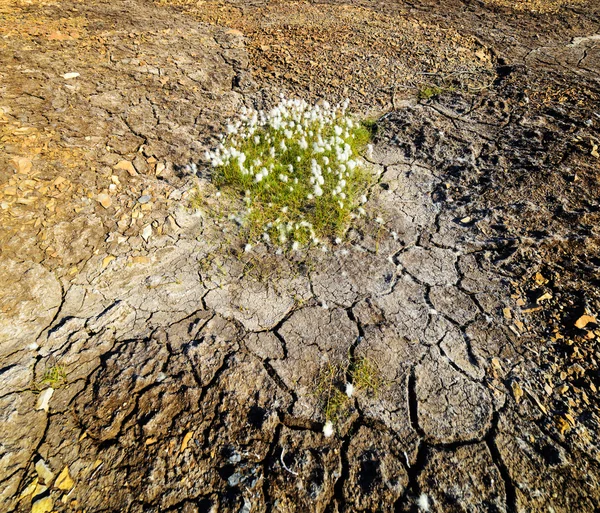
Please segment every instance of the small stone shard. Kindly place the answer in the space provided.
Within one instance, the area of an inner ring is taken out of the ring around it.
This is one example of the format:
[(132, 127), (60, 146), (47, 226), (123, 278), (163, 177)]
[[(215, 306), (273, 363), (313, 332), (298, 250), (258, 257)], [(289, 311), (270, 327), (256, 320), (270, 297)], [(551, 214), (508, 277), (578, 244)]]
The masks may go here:
[(51, 484), (54, 479), (54, 474), (43, 459), (40, 458), (35, 464), (35, 469), (38, 476), (43, 482), (47, 485)]
[(29, 173), (30, 172), (32, 167), (32, 163), (30, 159), (23, 157), (20, 158), (15, 158), (14, 157), (13, 162), (18, 173), (25, 174)]
[(97, 197), (97, 201), (105, 208), (109, 208), (112, 204), (112, 200), (110, 196), (108, 194), (104, 193), (100, 193)]
[(590, 315), (585, 314), (578, 318), (576, 322), (575, 323), (575, 327), (582, 329), (586, 327), (588, 323), (597, 323), (596, 318)]
[(20, 499), (33, 495), (37, 488), (38, 484), (38, 478), (36, 477), (23, 491), (20, 495), (19, 498)]
[(48, 37), (49, 40), (64, 41), (71, 40), (73, 39), (70, 35), (64, 34), (59, 31), (56, 31), (49, 34)]
[(563, 434), (571, 429), (571, 427), (564, 417), (560, 416), (556, 416), (555, 419), (555, 423), (556, 427), (560, 433), (561, 434)]
[(148, 225), (146, 225), (141, 233), (141, 237), (143, 238), (145, 242), (149, 242), (148, 241), (152, 234), (152, 227), (149, 223)]
[(517, 381), (513, 381), (511, 385), (513, 395), (517, 404), (519, 403), (523, 396), (523, 391), (520, 385)]
[(184, 437), (181, 445), (180, 452), (182, 452), (186, 450), (191, 439), (193, 435), (193, 433), (191, 432), (187, 432)]
[(80, 73), (76, 72), (70, 72), (62, 75), (62, 77), (66, 80), (67, 80), (79, 77), (80, 75)]
[(36, 410), (43, 410), (47, 412), (49, 411), (49, 402), (54, 392), (54, 388), (47, 388), (40, 393), (36, 405)]
[(124, 170), (128, 172), (131, 176), (137, 176), (137, 172), (134, 167), (132, 162), (126, 160), (122, 160), (114, 166), (114, 169)]
[(109, 264), (111, 261), (115, 260), (115, 256), (111, 255), (109, 255), (105, 257), (102, 262), (102, 268), (106, 268)]
[(74, 486), (74, 482), (70, 475), (68, 466), (65, 466), (59, 475), (56, 480), (55, 485), (58, 489), (65, 491), (69, 491)]
[(35, 502), (32, 506), (31, 513), (49, 513), (53, 508), (54, 503), (51, 497), (47, 496)]
[(145, 264), (150, 263), (150, 259), (148, 257), (144, 256), (134, 256), (136, 257), (132, 257), (132, 263), (135, 264)]

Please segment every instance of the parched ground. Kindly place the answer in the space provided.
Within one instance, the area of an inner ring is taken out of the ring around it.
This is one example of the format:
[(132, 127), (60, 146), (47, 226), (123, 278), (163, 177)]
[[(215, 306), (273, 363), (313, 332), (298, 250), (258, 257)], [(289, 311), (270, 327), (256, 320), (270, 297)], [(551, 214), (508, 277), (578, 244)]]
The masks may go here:
[[(599, 328), (600, 300), (600, 7), (593, 0), (461, 1), (189, 2), (185, 1), (63, 2), (0, 0), (0, 510), (9, 511), (353, 512), (357, 511), (598, 512), (600, 507)], [(296, 253), (289, 259), (259, 247), (246, 254), (234, 228), (210, 213), (220, 205), (200, 158), (240, 106), (269, 107), (281, 93), (313, 100), (350, 98), (353, 111), (378, 120), (371, 166), (377, 179), (368, 196), (369, 218), (349, 231), (348, 240), (327, 254)], [(368, 362), (370, 387), (359, 388), (336, 418), (334, 436), (324, 437), (325, 397), (344, 383), (360, 363)], [(341, 369), (335, 380), (323, 382), (325, 370)]]

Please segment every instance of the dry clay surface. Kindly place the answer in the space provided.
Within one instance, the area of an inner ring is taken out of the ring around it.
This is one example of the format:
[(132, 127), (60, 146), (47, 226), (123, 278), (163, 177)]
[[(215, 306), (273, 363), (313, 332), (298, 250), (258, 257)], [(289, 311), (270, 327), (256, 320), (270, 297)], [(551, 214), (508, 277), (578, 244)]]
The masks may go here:
[[(493, 63), (491, 50), (481, 56), (485, 69), (498, 65), (498, 79), (483, 93), (452, 92), (431, 101), (404, 100), (380, 120), (371, 164), (376, 180), (366, 205), (371, 216), (350, 231), (347, 241), (326, 253), (279, 256), (263, 247), (246, 254), (229, 226), (188, 205), (187, 192), (195, 184), (208, 205), (215, 201), (210, 181), (188, 177), (182, 166), (199, 155), (241, 104), (258, 105), (272, 94), (281, 77), (254, 82), (242, 32), (201, 22), (165, 7), (133, 1), (120, 3), (2, 4), (0, 89), (2, 245), (0, 256), (0, 501), (3, 511), (253, 511), (437, 511), (597, 511), (600, 503), (598, 429), (598, 291), (593, 280), (598, 244), (598, 117), (598, 52), (596, 35), (530, 51), (519, 64)], [(381, 386), (356, 391), (328, 439), (323, 434), (323, 397), (316, 392), (324, 367), (371, 361)]]

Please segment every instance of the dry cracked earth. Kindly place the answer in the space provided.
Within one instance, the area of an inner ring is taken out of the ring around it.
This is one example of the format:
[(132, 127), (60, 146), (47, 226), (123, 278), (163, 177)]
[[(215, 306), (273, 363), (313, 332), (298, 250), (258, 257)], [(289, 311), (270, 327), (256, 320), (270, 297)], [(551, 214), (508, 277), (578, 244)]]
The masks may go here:
[[(600, 512), (599, 326), (600, 302), (600, 8), (595, 1), (498, 0), (277, 2), (87, 1), (1, 0), (0, 5), (0, 505), (1, 511), (363, 512)], [(376, 179), (367, 204), (370, 217), (350, 230), (346, 241), (326, 254), (299, 253), (286, 257), (260, 247), (246, 254), (234, 228), (210, 213), (219, 203), (200, 157), (242, 105), (268, 108), (280, 92), (312, 100), (350, 98), (353, 111), (377, 119), (371, 167)], [(354, 364), (368, 361), (376, 387), (359, 387), (335, 421), (333, 437), (324, 437), (323, 369), (342, 369), (330, 386), (342, 391)]]

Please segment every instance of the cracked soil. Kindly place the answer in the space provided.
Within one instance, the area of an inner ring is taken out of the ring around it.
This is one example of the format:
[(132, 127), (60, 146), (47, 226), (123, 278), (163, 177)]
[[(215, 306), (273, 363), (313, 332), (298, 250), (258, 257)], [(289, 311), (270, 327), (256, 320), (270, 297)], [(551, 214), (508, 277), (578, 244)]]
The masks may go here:
[[(600, 512), (600, 328), (600, 4), (592, 0), (425, 0), (382, 2), (377, 0), (285, 1), (89, 0), (0, 0), (0, 511), (73, 512), (378, 512)], [(371, 165), (376, 178), (366, 208), (372, 215), (349, 230), (347, 241), (327, 253), (280, 256), (261, 248), (245, 254), (234, 230), (207, 213), (217, 200), (201, 157), (241, 106), (269, 108), (281, 93), (310, 100), (351, 98), (351, 110), (377, 120)], [(315, 391), (325, 367), (370, 361), (381, 386), (356, 391), (326, 439), (323, 400)], [(190, 208), (191, 193), (202, 196), (202, 209)], [(197, 177), (186, 165), (198, 162)]]

